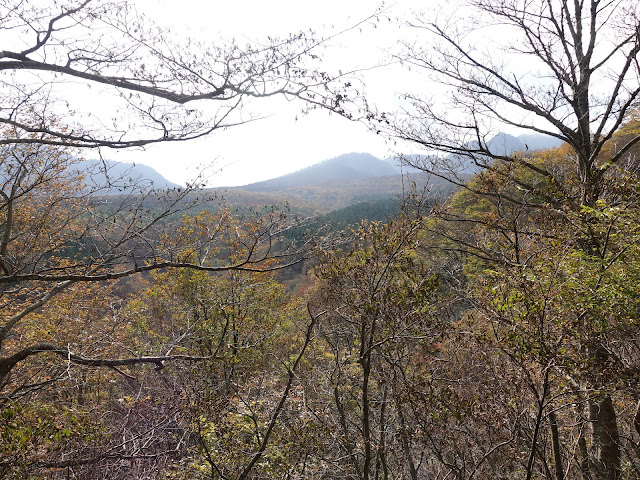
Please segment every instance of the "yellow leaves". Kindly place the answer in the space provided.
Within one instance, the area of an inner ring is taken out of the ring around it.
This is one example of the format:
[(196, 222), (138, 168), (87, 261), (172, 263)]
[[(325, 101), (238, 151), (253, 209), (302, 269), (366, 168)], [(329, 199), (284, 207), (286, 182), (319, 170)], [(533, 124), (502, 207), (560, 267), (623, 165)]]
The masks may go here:
[(272, 219), (258, 215), (243, 218), (233, 215), (228, 208), (223, 208), (218, 211), (214, 212), (208, 210), (192, 216), (185, 215), (176, 230), (166, 234), (162, 238), (162, 243), (166, 254), (177, 261), (195, 263), (206, 266), (217, 266), (223, 264), (239, 264), (245, 262), (251, 257), (262, 257), (260, 268), (269, 268), (278, 264), (276, 260), (268, 258), (268, 250), (270, 246), (270, 237), (271, 233), (268, 227)]
[(617, 133), (620, 135), (640, 135), (640, 108), (635, 108), (630, 111), (627, 115), (627, 119)]
[[(51, 299), (47, 305), (24, 320), (15, 330), (16, 335), (12, 336), (7, 343), (7, 351), (11, 351), (40, 342), (49, 342), (64, 346), (70, 345), (76, 352), (85, 345), (89, 344), (104, 352), (108, 352), (113, 342), (122, 337), (124, 330), (124, 325), (119, 324), (112, 319), (111, 288), (109, 284), (100, 285), (78, 284)], [(2, 311), (5, 316), (12, 313)]]
[[(70, 150), (44, 144), (15, 144), (0, 147), (0, 237), (8, 241), (4, 246), (4, 259), (8, 270), (19, 270), (36, 262), (46, 263), (48, 267), (56, 267), (58, 262), (63, 263), (60, 257), (70, 258), (61, 251), (68, 248), (68, 242), (86, 228), (80, 218), (87, 213), (88, 200), (84, 191), (84, 176), (77, 173), (72, 167), (80, 160)], [(12, 136), (15, 132), (4, 133)]]

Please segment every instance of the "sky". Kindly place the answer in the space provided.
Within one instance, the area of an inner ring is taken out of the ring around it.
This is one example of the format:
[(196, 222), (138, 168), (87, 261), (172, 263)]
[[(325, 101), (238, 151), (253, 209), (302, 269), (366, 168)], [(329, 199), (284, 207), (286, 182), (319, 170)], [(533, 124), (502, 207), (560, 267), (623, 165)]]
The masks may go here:
[[(518, 55), (516, 38), (508, 27), (465, 7), (465, 0), (391, 0), (383, 5), (377, 0), (330, 0), (307, 2), (296, 0), (247, 0), (237, 3), (208, 0), (125, 0), (139, 11), (180, 40), (190, 38), (217, 46), (233, 40), (239, 45), (258, 44), (267, 37), (285, 38), (300, 31), (313, 31), (312, 38), (329, 38), (317, 52), (322, 58), (321, 68), (330, 73), (355, 70), (364, 86), (363, 93), (369, 104), (384, 112), (401, 112), (409, 102), (402, 97), (405, 92), (416, 93), (418, 97), (433, 99), (439, 113), (454, 121), (469, 112), (460, 112), (466, 103), (455, 101), (457, 90), (454, 82), (447, 88), (432, 79), (426, 68), (415, 68), (395, 62), (393, 54), (402, 51), (402, 42), (418, 45), (413, 52), (437, 50), (437, 35), (428, 37), (424, 29), (406, 27), (420, 15), (427, 21), (444, 25), (447, 32), (462, 35), (462, 43), (489, 62), (503, 63), (510, 75), (544, 93), (545, 83), (554, 82), (531, 58)], [(101, 151), (103, 158), (125, 162), (135, 162), (150, 166), (174, 183), (184, 184), (196, 181), (214, 187), (242, 185), (279, 176), (350, 152), (366, 152), (382, 158), (399, 154), (423, 153), (414, 145), (402, 144), (376, 134), (363, 123), (353, 122), (322, 109), (304, 113), (305, 103), (280, 97), (247, 100), (243, 107), (243, 118), (260, 119), (215, 132), (205, 138), (181, 143), (161, 143), (137, 150)], [(54, 84), (64, 91), (59, 104), (66, 98), (67, 115), (82, 125), (110, 128), (111, 122), (133, 136), (137, 132), (117, 122), (129, 118), (113, 110), (114, 100), (127, 102), (127, 98), (112, 88), (97, 89), (78, 79)], [(551, 127), (513, 107), (500, 105), (500, 116), (508, 117), (516, 124), (527, 124), (537, 129)], [(487, 137), (502, 132), (518, 135), (518, 131), (490, 115), (483, 115)], [(407, 116), (418, 125), (423, 117), (415, 108)], [(607, 93), (607, 78), (601, 75), (598, 88)], [(35, 86), (41, 85), (37, 72), (28, 71), (15, 74), (36, 76)], [(4, 35), (13, 36), (13, 30), (7, 30)]]
[[(300, 102), (292, 102), (280, 97), (250, 103), (247, 107), (252, 114), (263, 119), (214, 133), (205, 139), (177, 144), (163, 144), (136, 151), (104, 152), (105, 156), (114, 160), (141, 163), (151, 166), (169, 180), (181, 184), (195, 179), (202, 170), (208, 187), (241, 185), (279, 176), (339, 155), (352, 152), (367, 152), (382, 158), (393, 155), (399, 146), (370, 131), (364, 124), (350, 121), (325, 111), (315, 111), (302, 115), (304, 105)], [(267, 36), (285, 36), (290, 33), (311, 29), (318, 35), (327, 36), (356, 24), (370, 16), (381, 6), (376, 0), (326, 0), (322, 2), (303, 2), (291, 0), (246, 0), (241, 3), (198, 0), (137, 0), (138, 8), (160, 24), (170, 26), (173, 32), (182, 32), (196, 38), (234, 38), (240, 41), (258, 40)], [(389, 59), (389, 49), (396, 48), (403, 29), (396, 21), (385, 21), (376, 25), (357, 28), (337, 37), (322, 53), (324, 66), (329, 70), (347, 67), (366, 69)], [(397, 64), (361, 72), (367, 95), (383, 108), (393, 109), (402, 89), (400, 79), (406, 75)], [(400, 0), (392, 4), (383, 5), (387, 18), (409, 17), (414, 10), (426, 4), (433, 8), (438, 1)]]

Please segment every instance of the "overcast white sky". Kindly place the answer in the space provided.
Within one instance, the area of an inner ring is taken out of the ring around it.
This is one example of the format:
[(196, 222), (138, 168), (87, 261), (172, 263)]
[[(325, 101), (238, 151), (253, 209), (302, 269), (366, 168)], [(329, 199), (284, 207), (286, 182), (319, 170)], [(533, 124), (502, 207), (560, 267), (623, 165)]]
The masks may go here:
[[(304, 105), (279, 98), (254, 103), (250, 106), (252, 113), (267, 117), (258, 121), (215, 133), (206, 139), (185, 143), (150, 147), (143, 151), (105, 152), (107, 157), (120, 161), (134, 161), (152, 166), (172, 182), (183, 183), (194, 178), (200, 167), (210, 165), (207, 183), (211, 186), (228, 186), (245, 184), (281, 175), (338, 155), (351, 152), (368, 152), (380, 157), (390, 156), (397, 147), (369, 131), (365, 126), (322, 111), (315, 111), (308, 115), (299, 115)], [(320, 2), (303, 2), (292, 0), (246, 0), (240, 3), (200, 0), (137, 0), (139, 8), (162, 24), (171, 25), (172, 29), (196, 37), (250, 40), (272, 35), (282, 36), (311, 28), (319, 35), (331, 35), (370, 16), (381, 5), (375, 0), (327, 0)], [(396, 23), (383, 22), (376, 28), (356, 29), (338, 38), (322, 55), (327, 69), (347, 66), (357, 68), (368, 67), (385, 58), (385, 48), (394, 48), (402, 34), (402, 28)], [(384, 106), (391, 108), (402, 88), (400, 80), (404, 75), (398, 66), (363, 73), (369, 95)], [(390, 17), (409, 16), (414, 9), (424, 7), (434, 10), (439, 1), (399, 0), (385, 6)]]

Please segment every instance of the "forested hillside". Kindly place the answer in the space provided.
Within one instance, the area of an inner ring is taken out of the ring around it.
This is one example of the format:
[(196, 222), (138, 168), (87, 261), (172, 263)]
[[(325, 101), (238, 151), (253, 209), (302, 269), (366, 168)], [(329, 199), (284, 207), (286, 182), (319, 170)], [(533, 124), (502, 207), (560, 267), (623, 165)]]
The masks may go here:
[[(358, 176), (351, 178), (333, 177), (308, 180), (303, 177), (298, 179), (295, 184), (288, 186), (269, 187), (265, 190), (251, 185), (240, 187), (215, 190), (231, 204), (261, 206), (268, 204), (282, 204), (287, 203), (297, 210), (325, 214), (337, 209), (345, 208), (359, 202), (376, 201), (408, 194), (413, 190), (427, 190), (434, 196), (446, 197), (458, 187), (443, 179), (425, 172), (415, 172), (410, 174), (394, 173), (390, 175), (373, 176), (369, 178)], [(263, 183), (278, 185), (288, 177), (284, 176)]]
[[(345, 74), (315, 69), (325, 41), (306, 33), (243, 47), (234, 42), (214, 47), (197, 42), (173, 43), (169, 32), (148, 24), (132, 3), (66, 0), (45, 5), (28, 2), (0, 3), (0, 30), (16, 39), (0, 55), (4, 101), (0, 118), (0, 479), (248, 479), (631, 480), (640, 478), (640, 19), (637, 2), (534, 0), (528, 2), (485, 0), (464, 4), (473, 21), (417, 16), (401, 26), (427, 36), (424, 44), (406, 41), (395, 57), (415, 72), (440, 83), (441, 90), (403, 93), (399, 112), (377, 110)], [(242, 124), (243, 102), (277, 96), (367, 124), (375, 133), (417, 149), (401, 159), (411, 176), (397, 175), (392, 164), (364, 154), (224, 194), (192, 187), (157, 190), (126, 175), (96, 182), (82, 157), (96, 147), (119, 149), (195, 139)], [(74, 82), (87, 82), (118, 104), (108, 117), (69, 110), (64, 100)], [(477, 41), (487, 24), (498, 33), (489, 44)], [(495, 135), (497, 125), (526, 131), (520, 136)], [(539, 133), (553, 138), (556, 146), (539, 149)]]

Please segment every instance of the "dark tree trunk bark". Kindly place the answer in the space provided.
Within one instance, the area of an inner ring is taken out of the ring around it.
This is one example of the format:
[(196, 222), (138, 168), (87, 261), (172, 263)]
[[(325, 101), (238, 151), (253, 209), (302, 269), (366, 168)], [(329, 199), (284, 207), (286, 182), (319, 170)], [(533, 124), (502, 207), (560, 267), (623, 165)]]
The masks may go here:
[(554, 464), (555, 474), (556, 480), (564, 480), (564, 471), (561, 454), (559, 433), (556, 415), (554, 411), (550, 411), (549, 416), (549, 420), (552, 438), (552, 451), (554, 460)]
[(589, 411), (592, 430), (594, 453), (593, 465), (592, 472), (595, 480), (618, 480), (620, 476), (621, 460), (621, 453), (619, 443), (619, 435), (617, 423), (617, 418), (611, 397), (612, 396), (606, 395), (598, 398), (591, 399), (589, 403)]
[(408, 466), (411, 480), (418, 480), (418, 475), (411, 449), (410, 441), (407, 432), (407, 426), (402, 406), (396, 394), (395, 397), (395, 401), (399, 424), (399, 431), (403, 450)]

